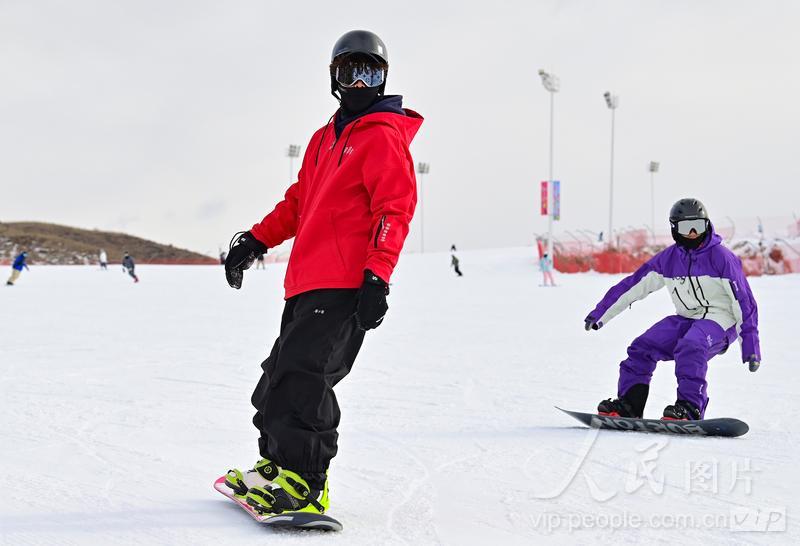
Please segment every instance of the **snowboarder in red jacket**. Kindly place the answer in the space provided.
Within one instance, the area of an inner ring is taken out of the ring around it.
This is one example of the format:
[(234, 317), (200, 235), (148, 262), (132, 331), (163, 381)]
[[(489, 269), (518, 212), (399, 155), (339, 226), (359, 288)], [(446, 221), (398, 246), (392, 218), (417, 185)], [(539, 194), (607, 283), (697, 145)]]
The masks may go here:
[(329, 507), (327, 470), (336, 453), (340, 410), (332, 387), (349, 373), (367, 330), (378, 327), (385, 317), (390, 278), (407, 235), (417, 200), (414, 163), (408, 148), (423, 120), (420, 114), (402, 107), (402, 96), (384, 95), (389, 61), (385, 44), (372, 32), (358, 30), (345, 33), (334, 45), (330, 67), (331, 92), (341, 105), (330, 120), (310, 138), (296, 182), (289, 187), (283, 200), (260, 222), (234, 239), (224, 267), (229, 285), (240, 289), (244, 271), (269, 249), (295, 237), (284, 283), (286, 301), (279, 335), (268, 358), (262, 364), (263, 374), (251, 398), (256, 411), (253, 421), (260, 433), (259, 448), (261, 458), (250, 471), (230, 470), (225, 483), (259, 512), (267, 514), (295, 511), (322, 513)]

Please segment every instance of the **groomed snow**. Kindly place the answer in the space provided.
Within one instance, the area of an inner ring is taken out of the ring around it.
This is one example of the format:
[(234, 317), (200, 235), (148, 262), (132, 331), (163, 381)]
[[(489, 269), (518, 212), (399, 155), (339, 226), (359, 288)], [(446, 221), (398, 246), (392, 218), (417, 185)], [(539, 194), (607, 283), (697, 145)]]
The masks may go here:
[[(760, 308), (764, 364), (757, 374), (747, 372), (736, 347), (711, 362), (708, 417), (736, 416), (750, 423), (751, 431), (740, 439), (698, 439), (587, 430), (552, 407), (591, 411), (601, 399), (615, 394), (617, 366), (629, 341), (672, 308), (666, 293), (656, 293), (597, 332), (585, 333), (581, 320), (617, 277), (594, 274), (557, 276), (558, 288), (540, 288), (531, 248), (459, 253), (465, 277), (455, 278), (447, 254), (404, 255), (393, 282), (389, 313), (383, 327), (369, 334), (351, 375), (336, 389), (343, 413), (339, 454), (331, 468), (332, 512), (346, 527), (341, 534), (272, 531), (261, 526), (212, 489), (212, 481), (231, 467), (250, 465), (258, 459), (249, 396), (277, 332), (281, 313), (284, 264), (247, 272), (241, 292), (227, 288), (221, 267), (138, 267), (138, 286), (115, 267), (105, 273), (93, 267), (31, 267), (14, 287), (0, 287), (0, 416), (0, 544), (410, 544), (657, 543), (752, 544), (800, 543), (797, 456), (798, 452), (797, 356), (800, 346), (796, 302), (800, 301), (799, 275), (750, 279)], [(672, 363), (662, 363), (656, 373), (647, 414), (654, 417), (676, 397)], [(784, 532), (733, 532), (747, 526)], [(577, 470), (576, 478), (565, 488), (561, 485)]]

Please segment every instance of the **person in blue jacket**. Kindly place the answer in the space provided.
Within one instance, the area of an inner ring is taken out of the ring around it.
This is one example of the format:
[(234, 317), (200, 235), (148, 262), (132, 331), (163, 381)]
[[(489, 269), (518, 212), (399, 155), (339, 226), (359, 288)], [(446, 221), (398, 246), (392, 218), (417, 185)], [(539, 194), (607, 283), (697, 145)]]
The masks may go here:
[(14, 284), (20, 275), (23, 269), (29, 269), (26, 262), (27, 256), (27, 252), (21, 252), (15, 259), (12, 266), (12, 273), (6, 284), (9, 286), (15, 285)]
[(542, 286), (548, 286), (548, 280), (549, 282), (549, 286), (555, 286), (552, 270), (553, 270), (553, 261), (549, 254), (545, 253), (540, 259), (539, 266), (541, 271), (543, 275), (543, 282)]

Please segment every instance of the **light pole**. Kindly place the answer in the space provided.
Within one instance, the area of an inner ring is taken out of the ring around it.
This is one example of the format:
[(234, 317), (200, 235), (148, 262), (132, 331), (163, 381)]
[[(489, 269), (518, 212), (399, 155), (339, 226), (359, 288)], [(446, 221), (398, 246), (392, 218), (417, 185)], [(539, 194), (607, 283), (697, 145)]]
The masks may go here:
[(652, 160), (649, 164), (650, 179), (651, 185), (651, 231), (653, 239), (653, 244), (657, 243), (656, 242), (655, 229), (655, 218), (654, 181), (654, 174), (658, 172), (660, 163)]
[(554, 139), (554, 95), (560, 90), (560, 81), (558, 77), (541, 69), (537, 72), (541, 78), (543, 86), (550, 93), (550, 122), (549, 145), (549, 172), (547, 188), (547, 197), (548, 235), (547, 252), (550, 259), (554, 259), (553, 250), (553, 218), (554, 214), (553, 183), (553, 161)]
[(609, 217), (608, 234), (607, 238), (610, 247), (614, 245), (612, 232), (613, 226), (613, 194), (614, 172), (614, 151), (615, 129), (615, 112), (619, 102), (619, 97), (607, 91), (603, 94), (608, 107), (611, 111), (611, 148), (610, 171), (610, 185), (609, 208)]
[(289, 159), (289, 184), (295, 183), (293, 165), (293, 160), (300, 155), (301, 146), (291, 144), (287, 149), (286, 155)]
[(420, 175), (419, 203), (420, 205), (420, 220), (421, 242), (421, 253), (424, 253), (424, 195), (424, 176), (429, 173), (430, 167), (429, 163), (421, 162), (417, 162), (417, 171)]

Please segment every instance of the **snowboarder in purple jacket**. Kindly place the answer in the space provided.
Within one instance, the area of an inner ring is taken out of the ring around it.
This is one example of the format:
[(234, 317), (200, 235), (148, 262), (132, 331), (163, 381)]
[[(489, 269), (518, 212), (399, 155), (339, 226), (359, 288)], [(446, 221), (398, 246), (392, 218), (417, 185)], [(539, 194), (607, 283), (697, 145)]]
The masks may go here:
[(677, 313), (658, 322), (631, 343), (627, 351), (629, 357), (621, 362), (617, 399), (602, 401), (597, 408), (599, 414), (627, 417), (642, 417), (649, 390), (649, 384), (657, 362), (674, 360), (678, 385), (676, 403), (666, 407), (663, 414), (664, 419), (702, 419), (708, 403), (706, 375), (708, 361), (716, 355), (724, 353), (736, 339), (740, 339), (743, 362), (749, 364), (749, 371), (756, 372), (761, 360), (757, 319), (757, 306), (737, 256), (721, 245), (722, 239), (715, 233), (705, 207), (697, 199), (681, 199), (671, 209), (670, 222), (674, 244), (656, 255), (632, 274), (610, 289), (597, 306), (585, 319), (585, 330), (597, 330), (626, 308), (664, 286), (668, 288)]

